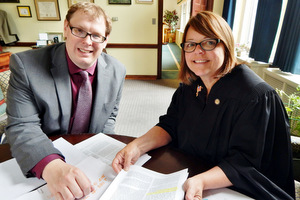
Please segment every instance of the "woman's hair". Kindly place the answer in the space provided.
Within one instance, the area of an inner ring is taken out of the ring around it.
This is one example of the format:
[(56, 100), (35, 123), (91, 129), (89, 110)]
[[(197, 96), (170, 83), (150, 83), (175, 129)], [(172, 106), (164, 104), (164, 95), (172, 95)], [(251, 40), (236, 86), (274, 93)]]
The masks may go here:
[[(185, 28), (182, 40), (183, 43), (186, 42), (186, 36), (187, 32), (190, 27), (199, 33), (209, 38), (216, 39), (220, 39), (223, 44), (225, 48), (225, 53), (224, 51), (225, 56), (224, 61), (220, 69), (216, 72), (215, 77), (219, 77), (223, 76), (228, 73), (237, 65), (237, 61), (234, 52), (234, 40), (233, 35), (231, 29), (225, 20), (220, 16), (209, 11), (204, 11), (197, 13), (197, 15), (192, 17), (187, 24)], [(187, 84), (191, 84), (191, 81), (195, 80), (197, 77), (189, 68), (186, 63), (185, 57), (185, 53), (182, 48), (181, 55), (181, 69), (179, 74), (179, 78), (183, 83)]]
[(82, 2), (74, 4), (69, 8), (67, 15), (66, 16), (66, 20), (69, 22), (75, 12), (79, 10), (84, 12), (84, 13), (88, 15), (94, 19), (101, 18), (99, 17), (103, 16), (106, 25), (105, 36), (108, 36), (110, 33), (112, 29), (112, 23), (110, 18), (101, 7), (93, 3), (85, 2)]

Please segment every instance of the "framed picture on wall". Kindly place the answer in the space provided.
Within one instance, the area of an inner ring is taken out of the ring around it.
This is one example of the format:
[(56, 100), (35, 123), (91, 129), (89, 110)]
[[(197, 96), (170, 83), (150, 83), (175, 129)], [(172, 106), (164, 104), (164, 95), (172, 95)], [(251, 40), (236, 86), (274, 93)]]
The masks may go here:
[(20, 0), (0, 0), (0, 3), (20, 3)]
[(19, 17), (32, 17), (31, 10), (30, 11), (30, 6), (17, 6), (18, 13)]
[(59, 7), (58, 0), (34, 0), (35, 6), (36, 7), (37, 19), (40, 21), (59, 21), (61, 20), (60, 17)]
[(89, 2), (94, 3), (94, 0), (68, 0), (68, 5), (69, 7), (74, 4), (76, 3), (83, 2)]
[(130, 5), (131, 4), (131, 0), (108, 0), (109, 4), (119, 4)]

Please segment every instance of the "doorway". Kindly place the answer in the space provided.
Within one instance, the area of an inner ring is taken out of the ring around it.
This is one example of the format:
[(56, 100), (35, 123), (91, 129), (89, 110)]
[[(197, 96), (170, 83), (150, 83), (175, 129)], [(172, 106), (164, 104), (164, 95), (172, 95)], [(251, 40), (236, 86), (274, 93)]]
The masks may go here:
[[(161, 79), (176, 79), (178, 78), (179, 68), (180, 70), (181, 51), (180, 47), (176, 44), (176, 32), (171, 34), (168, 32), (169, 28), (163, 21), (163, 17), (165, 13), (166, 10), (171, 11), (176, 10), (178, 16), (179, 15), (180, 11), (177, 4), (177, 1), (171, 0), (164, 0), (163, 2), (162, 0), (161, 10), (158, 11), (161, 12), (162, 19), (161, 24), (162, 29), (162, 33), (161, 33), (163, 37), (161, 43), (162, 41), (161, 50)], [(176, 22), (179, 24), (180, 22), (181, 21)], [(178, 26), (175, 27), (178, 28)]]
[[(171, 7), (166, 8), (166, 2), (175, 2), (172, 0), (158, 0), (159, 3), (158, 8), (158, 65), (158, 79), (177, 79), (180, 66), (181, 48), (175, 43), (169, 43), (165, 44), (162, 37), (163, 33), (163, 17), (165, 9), (174, 10), (174, 8), (178, 11), (175, 7)], [(211, 11), (213, 10), (214, 0), (191, 0), (186, 3), (187, 6), (181, 10), (188, 18), (198, 12), (203, 10), (207, 10)], [(186, 20), (184, 24), (189, 20), (184, 18)], [(177, 4), (177, 1), (174, 3)]]
[(181, 50), (176, 43), (166, 43), (162, 45), (162, 69), (161, 78), (164, 79), (177, 79), (180, 67), (180, 62)]

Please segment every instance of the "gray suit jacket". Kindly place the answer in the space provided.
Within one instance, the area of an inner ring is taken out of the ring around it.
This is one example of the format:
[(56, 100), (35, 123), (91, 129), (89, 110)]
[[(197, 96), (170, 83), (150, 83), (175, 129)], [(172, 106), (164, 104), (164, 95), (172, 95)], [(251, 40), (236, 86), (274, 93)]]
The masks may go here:
[[(72, 92), (69, 73), (67, 65), (65, 46), (64, 42), (58, 44), (36, 50), (31, 50), (11, 55), (10, 66), (11, 74), (7, 96), (7, 106), (8, 124), (6, 128), (7, 139), (11, 147), (12, 154), (16, 159), (20, 167), (24, 174), (29, 176), (28, 171), (32, 169), (41, 159), (51, 154), (61, 154), (58, 150), (54, 148), (52, 143), (47, 136), (67, 134), (71, 115), (72, 103)], [(114, 133), (114, 128), (126, 72), (125, 68), (119, 61), (104, 53), (98, 58), (97, 70), (96, 87), (89, 131), (91, 133)]]

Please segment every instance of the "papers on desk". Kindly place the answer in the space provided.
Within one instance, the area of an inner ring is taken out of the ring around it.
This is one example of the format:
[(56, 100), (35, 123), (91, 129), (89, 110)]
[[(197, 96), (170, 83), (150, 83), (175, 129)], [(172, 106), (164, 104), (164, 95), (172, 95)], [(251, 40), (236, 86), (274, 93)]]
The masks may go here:
[(37, 179), (38, 178), (26, 178), (22, 173), (15, 159), (11, 159), (7, 161), (0, 164), (0, 190), (1, 200), (2, 198), (6, 200), (15, 199), (19, 196), (20, 196), (46, 183), (45, 182), (45, 181)]
[[(100, 133), (92, 137), (75, 145), (71, 144), (62, 138), (56, 139), (53, 143), (56, 148), (60, 150), (65, 157), (67, 163), (74, 165), (81, 169), (91, 181), (95, 189), (92, 193), (80, 200), (118, 200), (122, 199), (139, 200), (180, 200), (184, 199), (184, 192), (182, 187), (188, 175), (187, 169), (182, 170), (168, 175), (158, 173), (141, 167), (144, 163), (150, 159), (150, 156), (146, 154), (141, 157), (135, 165), (131, 166), (128, 172), (122, 171), (117, 175), (110, 165), (117, 152), (123, 148), (125, 144), (114, 139), (104, 134)], [(22, 173), (15, 159), (0, 163), (0, 189), (1, 199), (9, 200), (13, 199), (22, 200), (54, 200), (49, 191), (44, 181), (36, 178), (25, 178)], [(229, 199), (234, 200), (251, 199), (239, 193), (226, 188), (221, 189), (204, 191), (204, 200), (218, 200)]]
[[(75, 145), (78, 149), (82, 151), (86, 155), (91, 156), (102, 161), (103, 162), (109, 165), (111, 165), (112, 162), (116, 154), (127, 145), (123, 143), (104, 134), (98, 134), (81, 142)], [(145, 163), (151, 158), (148, 154), (144, 154), (146, 155), (142, 155), (136, 163), (136, 165), (142, 166)]]
[[(88, 195), (83, 198), (85, 200), (97, 200), (101, 197), (104, 192), (115, 178), (116, 174), (111, 167), (104, 163), (92, 157), (86, 157), (86, 158), (76, 165), (76, 166), (84, 172), (93, 184), (95, 190), (90, 194)], [(23, 195), (16, 200), (54, 200), (54, 197), (52, 197), (50, 192), (47, 187), (47, 185), (45, 185), (33, 191)]]
[(119, 199), (138, 200), (182, 200), (184, 197), (184, 192), (182, 187), (184, 183), (188, 176), (187, 169), (182, 170), (168, 175), (155, 172), (139, 166), (131, 166), (128, 172), (122, 170), (114, 180), (107, 190), (105, 191), (100, 200), (121, 200)]
[[(90, 179), (94, 184), (95, 188), (99, 188), (91, 196), (98, 197), (90, 199), (99, 199), (101, 195), (114, 178), (116, 175), (111, 167), (106, 163), (111, 163), (116, 153), (126, 145), (104, 134), (100, 133), (76, 145), (71, 144), (62, 138), (56, 139), (53, 143), (56, 148), (60, 150), (65, 157), (67, 163), (74, 165), (81, 169)], [(49, 196), (50, 194), (46, 185), (45, 186), (45, 181), (34, 178), (28, 178), (24, 177), (15, 159), (11, 159), (0, 164), (0, 189), (1, 199), (9, 200), (12, 199), (33, 199), (51, 199)], [(111, 143), (115, 153), (108, 157), (106, 153), (98, 150), (95, 145), (89, 145), (92, 143), (96, 144), (100, 147), (107, 146), (106, 148), (108, 152), (113, 152), (109, 148)], [(138, 165), (143, 165), (146, 161), (150, 159), (150, 156), (146, 154), (139, 160)]]
[(221, 188), (219, 189), (208, 190), (204, 191), (203, 195), (203, 199), (201, 200), (229, 200), (227, 199), (234, 200), (255, 200), (251, 198), (240, 193), (227, 188)]

